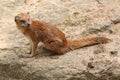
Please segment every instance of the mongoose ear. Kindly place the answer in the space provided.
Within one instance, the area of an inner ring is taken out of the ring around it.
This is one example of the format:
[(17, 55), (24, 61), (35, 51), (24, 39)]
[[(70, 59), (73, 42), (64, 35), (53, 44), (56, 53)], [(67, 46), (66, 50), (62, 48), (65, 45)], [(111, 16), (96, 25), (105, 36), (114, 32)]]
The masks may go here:
[(27, 13), (27, 14), (30, 18), (30, 13), (28, 12)]
[(15, 22), (17, 22), (19, 18), (18, 16), (15, 16)]

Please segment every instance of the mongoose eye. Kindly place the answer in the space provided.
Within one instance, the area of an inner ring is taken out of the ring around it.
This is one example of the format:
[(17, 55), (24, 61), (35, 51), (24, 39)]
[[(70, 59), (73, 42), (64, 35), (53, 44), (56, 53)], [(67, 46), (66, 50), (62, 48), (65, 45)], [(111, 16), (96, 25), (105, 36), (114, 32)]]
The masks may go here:
[(20, 20), (21, 23), (25, 23), (25, 20)]

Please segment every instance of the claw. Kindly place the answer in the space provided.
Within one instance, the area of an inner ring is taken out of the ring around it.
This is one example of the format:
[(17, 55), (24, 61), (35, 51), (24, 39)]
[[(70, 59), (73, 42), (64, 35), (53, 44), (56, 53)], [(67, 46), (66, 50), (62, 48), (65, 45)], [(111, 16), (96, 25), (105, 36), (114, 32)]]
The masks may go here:
[(30, 52), (27, 53), (30, 54), (31, 54), (31, 50)]
[(34, 57), (34, 55), (32, 54), (30, 54), (30, 57)]

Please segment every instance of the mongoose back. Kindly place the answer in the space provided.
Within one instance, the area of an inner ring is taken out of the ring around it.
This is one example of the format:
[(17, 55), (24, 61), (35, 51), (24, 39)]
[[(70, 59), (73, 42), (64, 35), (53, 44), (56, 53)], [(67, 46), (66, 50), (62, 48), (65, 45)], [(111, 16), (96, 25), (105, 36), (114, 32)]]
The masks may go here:
[(41, 42), (45, 45), (45, 49), (46, 47), (47, 49), (59, 54), (63, 54), (67, 52), (68, 51), (79, 48), (86, 46), (92, 45), (100, 43), (107, 43), (110, 39), (103, 37), (96, 37), (83, 39), (71, 40), (67, 40), (64, 33), (57, 28), (56, 26), (51, 24), (52, 23), (47, 23), (42, 21), (36, 20), (31, 19), (29, 15), (30, 14), (25, 13), (21, 13), (16, 16), (15, 17), (15, 21), (18, 29), (29, 39), (30, 43), (30, 48), (31, 56), (34, 56), (39, 42)]

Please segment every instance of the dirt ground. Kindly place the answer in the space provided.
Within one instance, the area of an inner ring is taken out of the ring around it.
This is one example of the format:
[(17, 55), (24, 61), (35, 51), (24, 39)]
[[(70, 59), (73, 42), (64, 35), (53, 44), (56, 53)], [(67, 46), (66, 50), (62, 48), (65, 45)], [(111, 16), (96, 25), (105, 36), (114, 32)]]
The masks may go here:
[[(92, 80), (94, 80), (94, 77), (99, 77), (104, 75), (102, 74), (107, 74), (107, 76), (108, 77), (104, 76), (105, 78), (109, 78), (112, 80), (111, 75), (120, 76), (120, 42), (120, 8), (120, 1), (118, 0), (100, 0), (101, 3), (99, 3), (95, 0), (0, 0), (0, 71), (0, 79), (3, 80), (29, 80), (28, 76), (27, 78), (20, 77), (23, 75), (18, 76), (14, 71), (11, 71), (12, 69), (14, 70), (14, 68), (10, 68), (11, 70), (3, 68), (3, 64), (10, 64), (11, 62), (24, 64), (28, 66), (26, 67), (22, 66), (22, 69), (31, 74), (34, 73), (36, 74), (31, 77), (29, 77), (33, 80), (37, 80), (38, 79), (33, 77), (39, 77), (37, 74), (40, 74), (38, 75), (44, 76), (42, 80), (46, 77), (45, 80), (52, 80), (52, 78), (48, 79), (48, 77), (57, 77), (57, 79), (53, 79), (56, 80), (60, 79), (59, 80), (74, 80), (81, 79), (79, 75), (83, 72), (88, 72), (93, 75), (94, 75)], [(30, 12), (31, 18), (42, 20), (56, 25), (56, 26), (66, 34), (66, 38), (68, 39), (83, 38), (97, 36), (104, 36), (111, 39), (110, 43), (105, 44), (101, 44), (94, 46), (87, 47), (71, 51), (63, 55), (57, 55), (53, 56), (52, 53), (43, 48), (43, 44), (41, 42), (37, 51), (38, 55), (32, 58), (28, 58), (29, 54), (25, 54), (29, 52), (29, 42), (17, 29), (14, 20), (15, 15), (21, 12)], [(42, 75), (39, 73), (41, 70), (43, 73)], [(73, 75), (73, 74), (77, 74), (78, 75)], [(38, 73), (35, 72), (37, 71), (39, 72)], [(120, 80), (120, 79), (116, 78), (116, 79)], [(86, 80), (88, 79), (84, 79), (82, 80)]]

